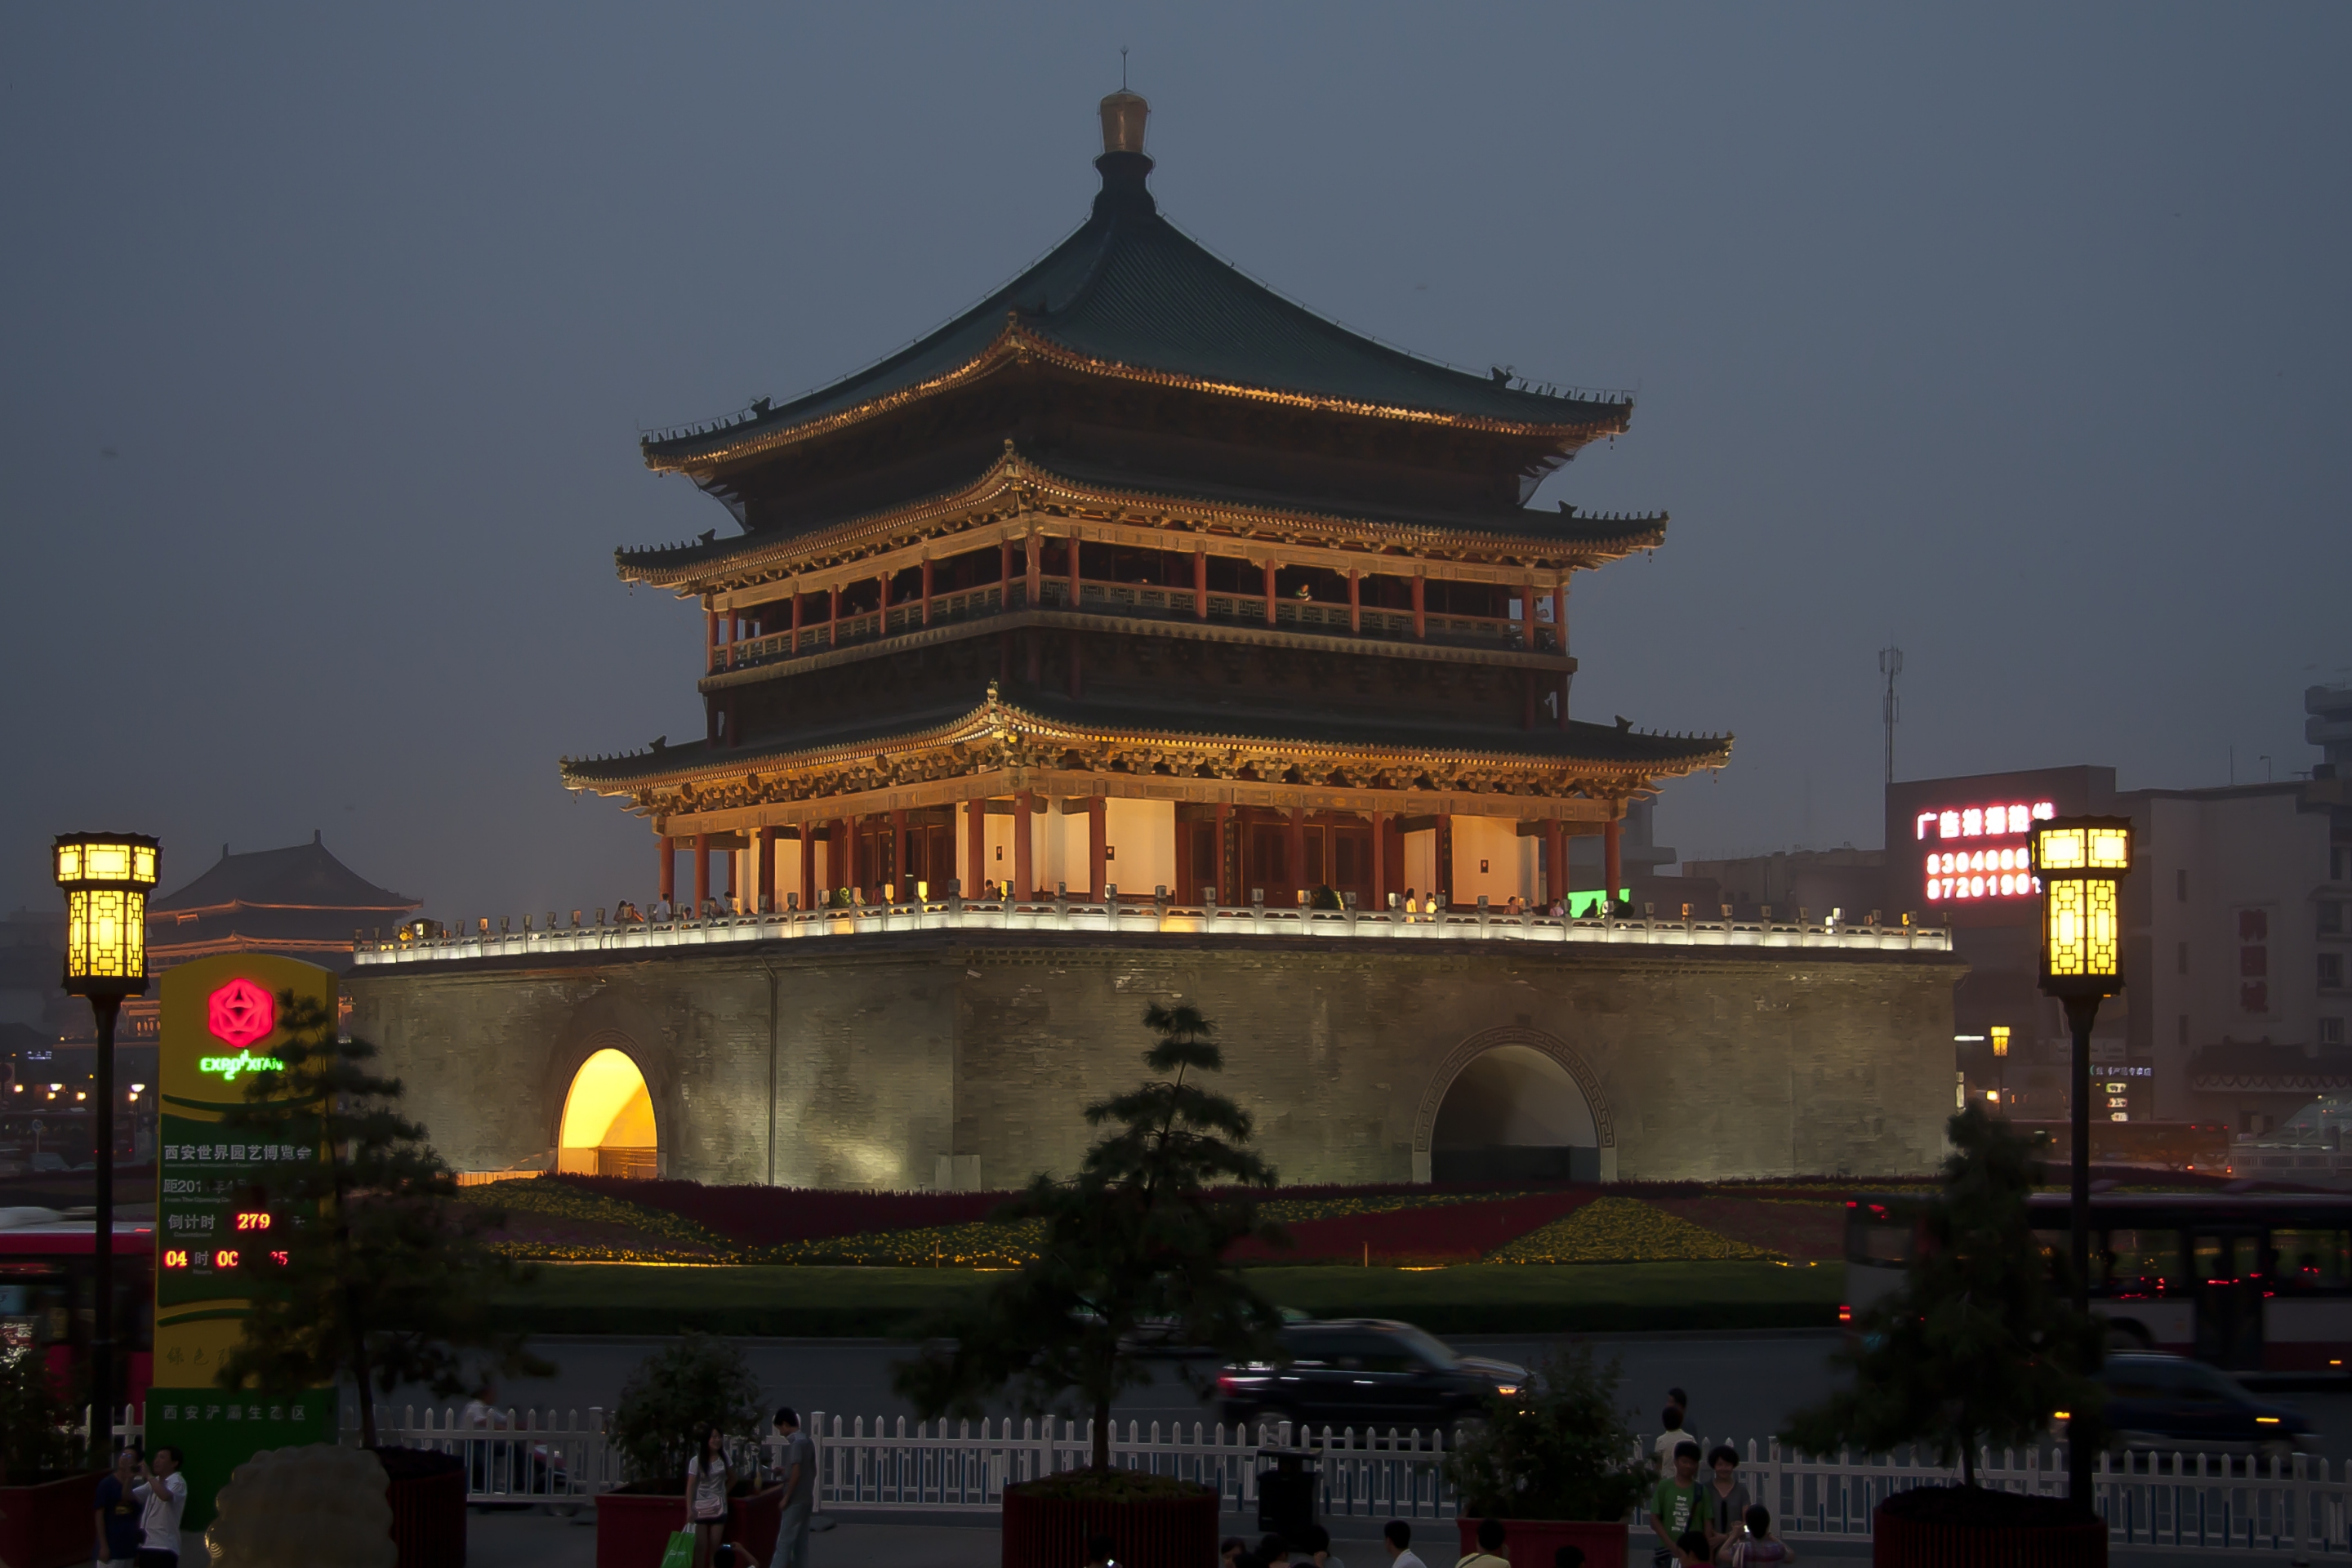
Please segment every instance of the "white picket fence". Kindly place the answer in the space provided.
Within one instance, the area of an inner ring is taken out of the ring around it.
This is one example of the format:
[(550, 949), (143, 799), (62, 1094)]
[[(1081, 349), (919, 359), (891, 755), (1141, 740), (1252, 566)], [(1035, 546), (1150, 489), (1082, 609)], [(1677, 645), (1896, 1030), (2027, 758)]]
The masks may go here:
[[(2141, 1551), (2352, 1558), (2352, 1466), (2299, 1455), (2287, 1460), (2176, 1452), (2101, 1458), (2095, 1497), (2114, 1546)], [(1458, 1514), (1458, 1500), (1442, 1478), (1445, 1447), (1435, 1435), (1268, 1424), (1257, 1426), (1115, 1422), (1109, 1447), (1114, 1465), (1214, 1486), (1227, 1512), (1255, 1514), (1259, 1473), (1278, 1452), (1304, 1452), (1318, 1470), (1318, 1515), (1328, 1519), (1447, 1521)], [(1090, 1458), (1092, 1424), (1046, 1419), (910, 1423), (902, 1417), (845, 1417), (813, 1412), (806, 1427), (817, 1452), (815, 1508), (983, 1516), (1000, 1510), (1005, 1485), (1083, 1467)], [(586, 1505), (622, 1479), (604, 1408), (499, 1411), (499, 1427), (467, 1426), (459, 1409), (377, 1406), (378, 1443), (456, 1454), (467, 1462), (469, 1502), (540, 1505), (561, 1511)], [(1807, 1456), (1749, 1441), (1738, 1469), (1752, 1497), (1772, 1510), (1777, 1532), (1792, 1541), (1867, 1541), (1875, 1506), (1898, 1490), (1957, 1482), (1958, 1472), (1918, 1455)], [(2007, 1491), (2062, 1497), (2067, 1489), (2063, 1449), (2053, 1448), (1982, 1451), (1977, 1468), (1979, 1483)], [(140, 1411), (126, 1406), (112, 1430), (122, 1440), (143, 1437)], [(358, 1410), (344, 1405), (341, 1440), (359, 1442)]]

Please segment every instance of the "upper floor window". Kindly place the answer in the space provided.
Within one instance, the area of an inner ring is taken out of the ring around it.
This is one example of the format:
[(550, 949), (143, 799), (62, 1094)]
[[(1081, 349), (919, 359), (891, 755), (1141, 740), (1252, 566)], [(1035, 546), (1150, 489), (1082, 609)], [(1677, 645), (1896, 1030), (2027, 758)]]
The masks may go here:
[(2317, 966), (2318, 984), (2322, 990), (2341, 990), (2345, 984), (2344, 954), (2336, 952), (2327, 952), (2318, 955)]
[(2346, 930), (2346, 905), (2340, 900), (2323, 900), (2317, 904), (2316, 928), (2319, 934), (2325, 936), (2344, 934)]

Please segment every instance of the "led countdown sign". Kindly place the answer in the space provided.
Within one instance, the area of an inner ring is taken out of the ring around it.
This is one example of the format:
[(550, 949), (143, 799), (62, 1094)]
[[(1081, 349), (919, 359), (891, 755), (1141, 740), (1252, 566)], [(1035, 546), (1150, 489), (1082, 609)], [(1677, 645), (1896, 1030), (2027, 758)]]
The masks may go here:
[[(2041, 889), (2033, 874), (2029, 836), (2033, 823), (2056, 816), (2054, 802), (2001, 803), (1921, 811), (1915, 817), (1915, 834), (1918, 841), (1959, 845), (1929, 851), (1924, 858), (1926, 899), (1935, 901), (2034, 896)], [(1985, 840), (2014, 838), (2014, 844), (1985, 844)]]

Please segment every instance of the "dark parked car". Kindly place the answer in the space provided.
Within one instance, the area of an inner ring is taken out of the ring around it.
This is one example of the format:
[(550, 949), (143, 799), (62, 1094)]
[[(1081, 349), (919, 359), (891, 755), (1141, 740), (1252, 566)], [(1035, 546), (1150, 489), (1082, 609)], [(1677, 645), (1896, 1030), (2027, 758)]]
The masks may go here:
[(2283, 1457), (2316, 1448), (2318, 1438), (2307, 1418), (2291, 1406), (2262, 1401), (2222, 1371), (2183, 1357), (2150, 1352), (2110, 1352), (2099, 1375), (2108, 1393), (2105, 1417), (2109, 1447), (2119, 1448), (2263, 1454)]
[(1443, 1427), (1480, 1414), (1493, 1394), (1517, 1393), (1528, 1373), (1514, 1363), (1460, 1356), (1439, 1340), (1411, 1324), (1385, 1320), (1347, 1319), (1289, 1324), (1280, 1332), (1286, 1361), (1228, 1364), (1218, 1376), (1222, 1419), (1230, 1423), (1304, 1421), (1318, 1427)]

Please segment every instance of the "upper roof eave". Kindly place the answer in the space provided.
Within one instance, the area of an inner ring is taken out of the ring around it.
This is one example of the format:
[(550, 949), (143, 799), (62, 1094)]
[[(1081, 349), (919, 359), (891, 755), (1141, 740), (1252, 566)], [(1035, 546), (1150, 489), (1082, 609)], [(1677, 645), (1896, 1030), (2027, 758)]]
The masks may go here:
[(625, 580), (688, 593), (720, 589), (728, 580), (768, 577), (797, 558), (832, 553), (862, 542), (862, 535), (888, 535), (990, 506), (1024, 491), (1075, 503), (1155, 510), (1188, 506), (1230, 517), (1262, 520), (1272, 526), (1335, 529), (1371, 535), (1407, 528), (1427, 543), (1523, 554), (1532, 549), (1598, 563), (1663, 544), (1668, 515), (1588, 518), (1524, 510), (1508, 520), (1518, 526), (1482, 528), (1475, 520), (1450, 518), (1417, 522), (1406, 518), (1382, 521), (1278, 504), (1275, 500), (1245, 500), (1105, 484), (1062, 474), (1023, 456), (1008, 444), (1006, 452), (968, 486), (766, 541), (751, 534), (708, 543), (615, 550), (616, 574)]
[(794, 420), (791, 408), (760, 409), (722, 426), (665, 440), (641, 439), (642, 460), (655, 473), (683, 473), (701, 483), (724, 468), (837, 431), (980, 380), (1004, 367), (1033, 357), (1073, 373), (1343, 416), (1397, 421), (1533, 439), (1555, 446), (1577, 445), (1629, 429), (1634, 402), (1630, 395), (1559, 397), (1559, 412), (1551, 417), (1512, 419), (1393, 403), (1385, 403), (1178, 373), (1095, 356), (1067, 346), (1012, 310), (999, 333), (976, 353), (942, 372), (850, 405)]
[[(564, 786), (610, 795), (633, 794), (649, 787), (729, 778), (786, 760), (802, 768), (869, 758), (877, 751), (955, 743), (1014, 732), (1043, 738), (1241, 747), (1277, 744), (1304, 752), (1381, 750), (1406, 758), (1458, 760), (1520, 766), (1533, 759), (1648, 777), (1677, 776), (1728, 763), (1733, 735), (1670, 736), (1575, 721), (1563, 731), (1528, 731), (1525, 748), (1453, 742), (1304, 739), (1234, 728), (1134, 727), (1105, 724), (1052, 711), (1055, 700), (1016, 703), (998, 696), (992, 682), (988, 696), (974, 708), (941, 722), (902, 726), (885, 721), (871, 731), (811, 746), (783, 743), (730, 749), (699, 742), (606, 758), (559, 760)], [(1544, 742), (1561, 736), (1577, 743), (1550, 750)]]

